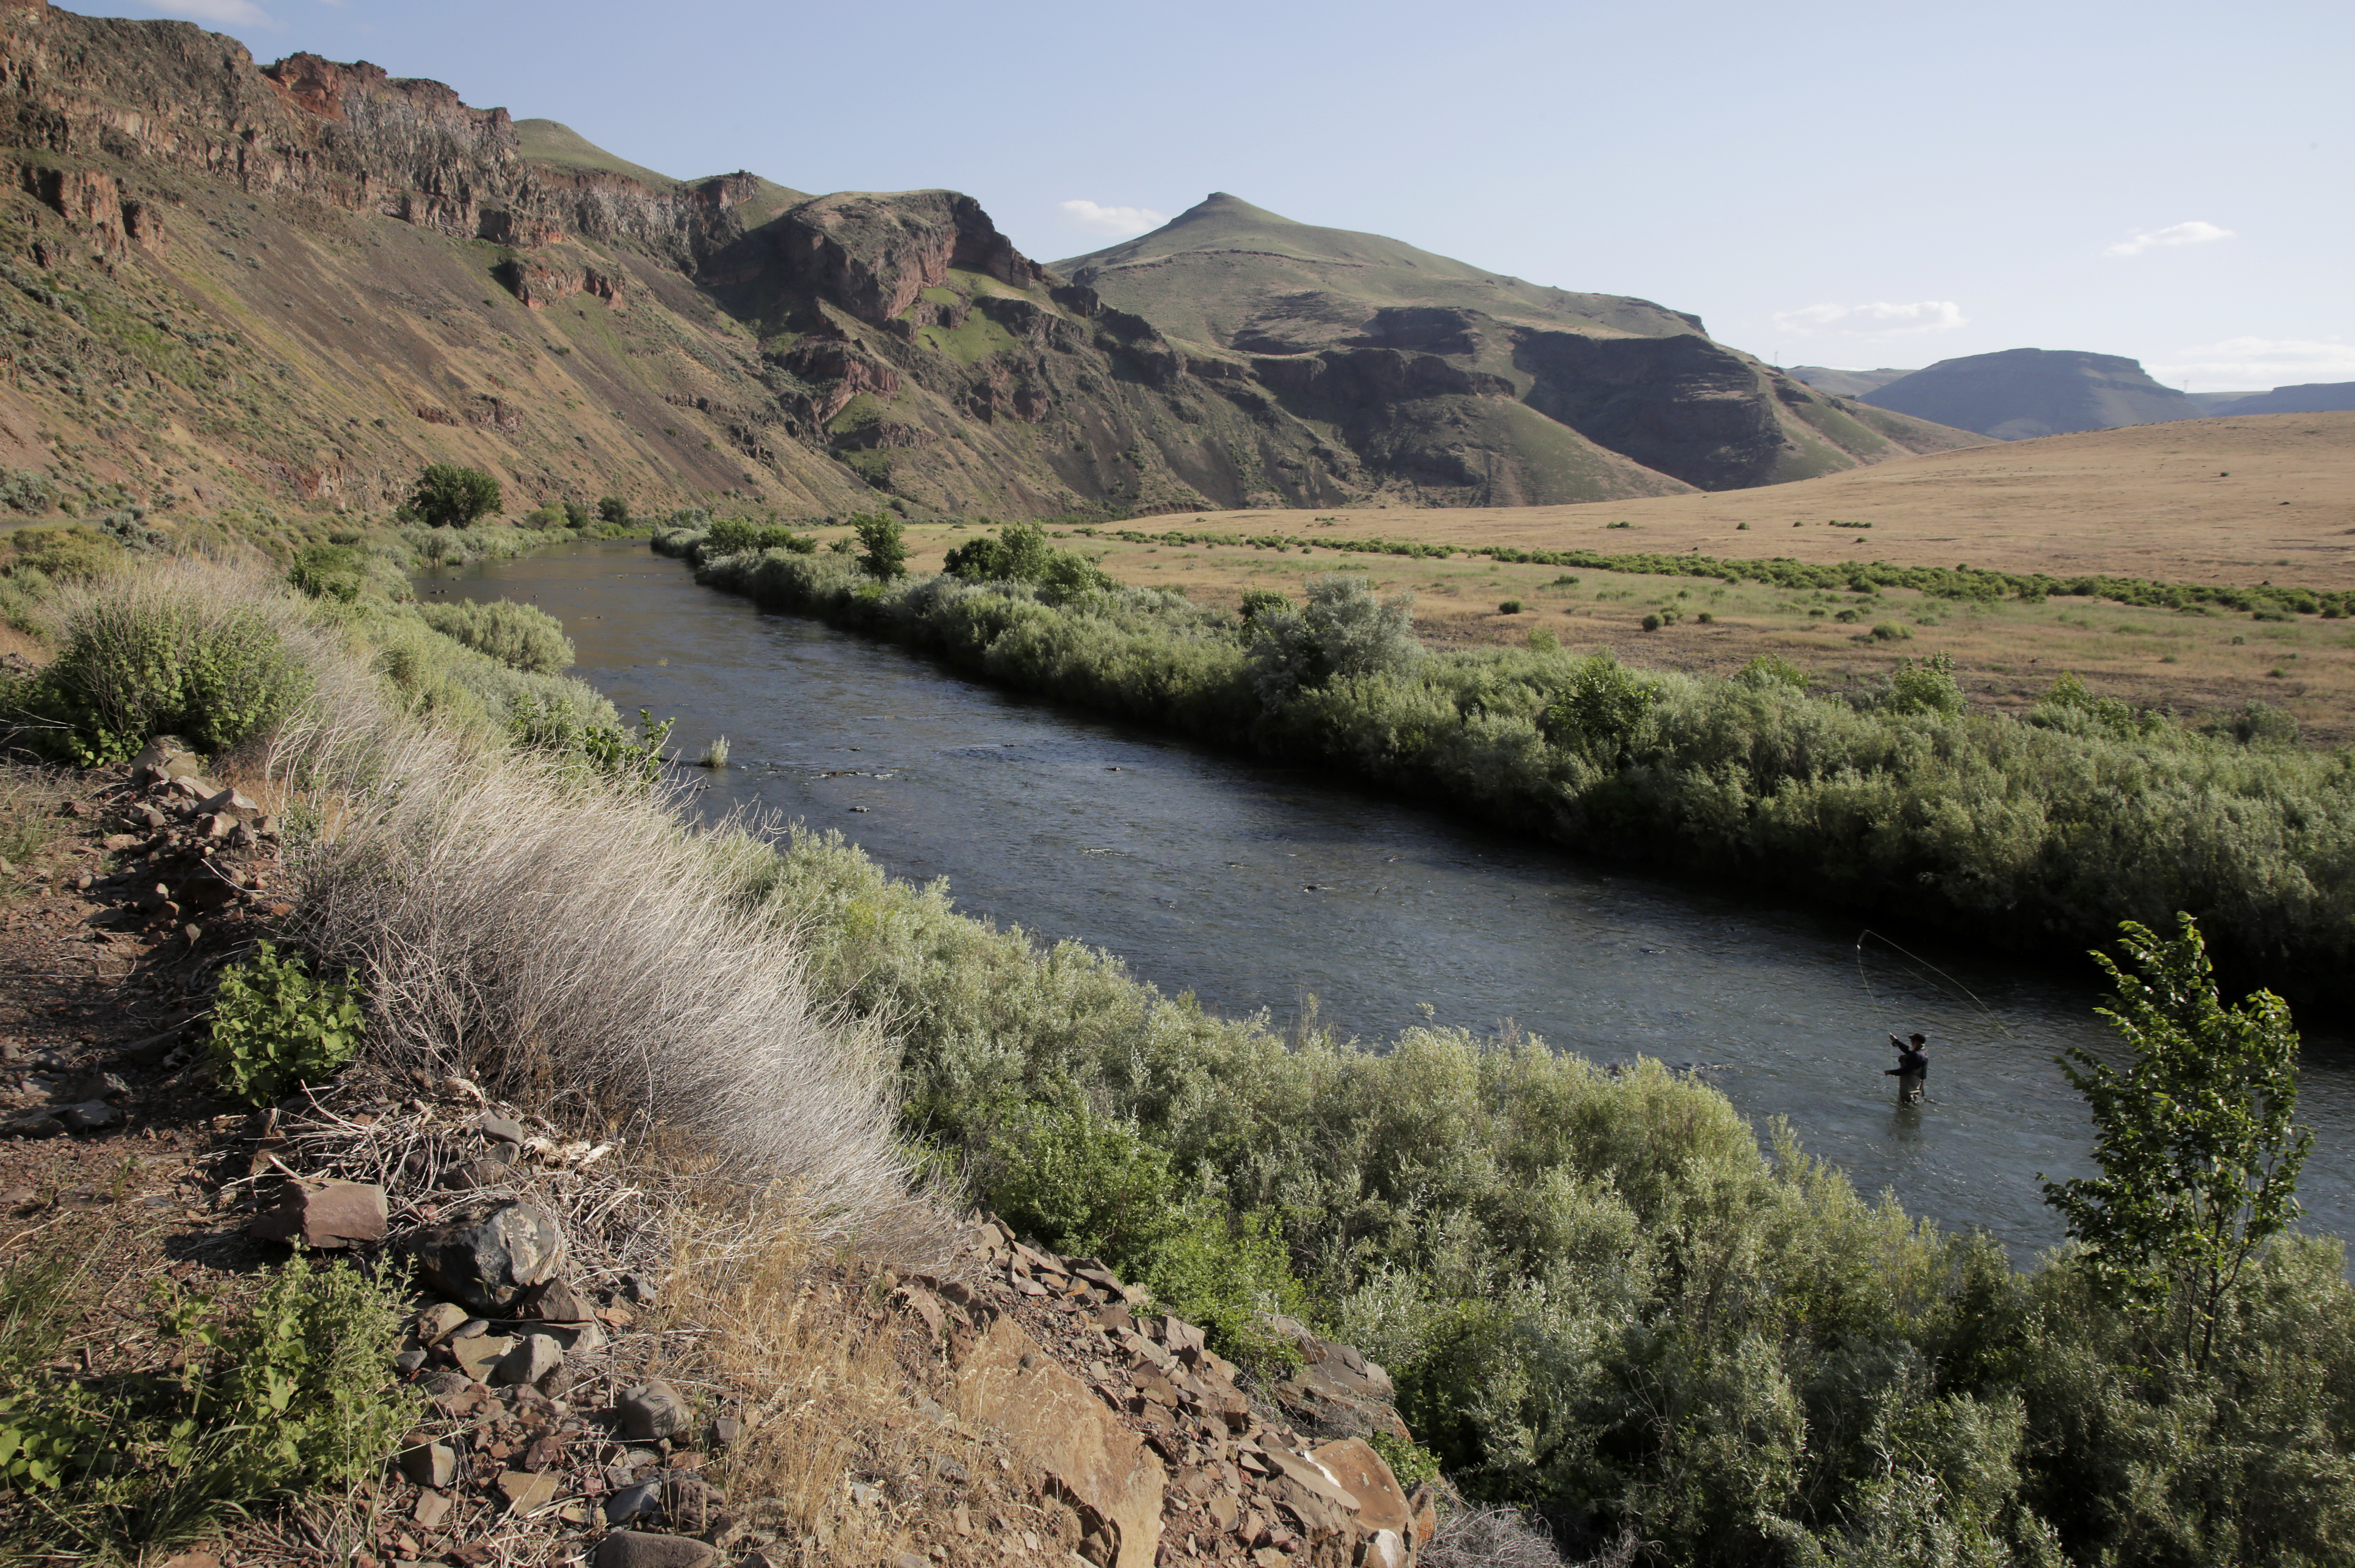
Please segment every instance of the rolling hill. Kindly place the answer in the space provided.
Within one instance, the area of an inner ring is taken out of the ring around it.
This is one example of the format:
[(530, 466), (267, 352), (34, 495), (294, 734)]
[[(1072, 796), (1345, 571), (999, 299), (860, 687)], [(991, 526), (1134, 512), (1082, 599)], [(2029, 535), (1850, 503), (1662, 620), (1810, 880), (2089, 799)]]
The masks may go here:
[(2197, 418), (2210, 412), (2183, 394), (2151, 378), (2135, 359), (2083, 352), (2023, 348), (1941, 361), (1859, 395), (1864, 403), (2007, 440)]
[(1610, 498), (1595, 485), (1615, 471), (1614, 456), (1699, 490), (1732, 489), (1828, 472), (1913, 451), (1975, 444), (1966, 437), (1822, 394), (1709, 338), (1699, 318), (1641, 299), (1543, 288), (1379, 236), (1300, 223), (1220, 192), (1154, 232), (1053, 265), (1111, 302), (1275, 386), (1287, 410), (1335, 428), (1368, 461), (1446, 504), (1526, 503)]

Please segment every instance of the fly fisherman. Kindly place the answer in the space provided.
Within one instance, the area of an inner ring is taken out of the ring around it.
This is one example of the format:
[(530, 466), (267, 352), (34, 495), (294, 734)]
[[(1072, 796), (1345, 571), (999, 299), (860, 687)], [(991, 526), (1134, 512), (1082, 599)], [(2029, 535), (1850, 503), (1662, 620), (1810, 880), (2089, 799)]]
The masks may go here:
[(1910, 1035), (1910, 1044), (1894, 1034), (1890, 1035), (1891, 1044), (1900, 1052), (1897, 1066), (1884, 1070), (1884, 1075), (1894, 1075), (1899, 1078), (1898, 1103), (1902, 1105), (1920, 1104), (1923, 1097), (1928, 1063), (1925, 1034), (1914, 1033)]

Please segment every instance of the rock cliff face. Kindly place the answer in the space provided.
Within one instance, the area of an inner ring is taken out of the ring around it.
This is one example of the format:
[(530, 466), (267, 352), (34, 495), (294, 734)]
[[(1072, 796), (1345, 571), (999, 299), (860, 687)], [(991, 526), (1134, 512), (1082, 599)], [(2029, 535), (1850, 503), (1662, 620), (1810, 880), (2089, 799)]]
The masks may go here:
[(1178, 298), (1137, 311), (1023, 258), (971, 198), (945, 190), (805, 197), (746, 174), (674, 182), (600, 154), (558, 126), (570, 155), (532, 157), (506, 111), (469, 107), (448, 87), (302, 53), (260, 67), (238, 43), (186, 23), (100, 20), (22, 3), (0, 5), (0, 465), (45, 469), (69, 498), (95, 504), (384, 506), (426, 461), (458, 461), (495, 471), (520, 503), (619, 493), (642, 507), (695, 503), (812, 515), (892, 505), (912, 514), (1145, 514), (1235, 506), (1547, 502), (1763, 482), (1847, 464), (1881, 435), (1698, 334), (1698, 323), (1645, 302), (1469, 282), (1488, 311), (1408, 300), (1368, 312), (1316, 293), (1258, 302), (1224, 342), (1171, 333), (1203, 312)]

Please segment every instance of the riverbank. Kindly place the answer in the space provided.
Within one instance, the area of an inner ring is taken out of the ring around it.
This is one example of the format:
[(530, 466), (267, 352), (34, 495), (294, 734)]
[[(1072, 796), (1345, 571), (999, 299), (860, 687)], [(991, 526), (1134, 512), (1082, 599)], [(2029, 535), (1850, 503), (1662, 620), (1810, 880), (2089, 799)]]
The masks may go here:
[[(1423, 652), (1401, 643), (1380, 663), (1273, 691), (1263, 679), (1270, 655), (1236, 618), (1166, 593), (1133, 590), (1051, 602), (1035, 588), (928, 577), (877, 584), (840, 556), (772, 549), (703, 561), (699, 581), (916, 647), (994, 680), (1273, 758), (1324, 766), (1474, 818), (1616, 860), (1640, 860), (1794, 890), (1866, 911), (1892, 907), (2005, 948), (2093, 946), (2125, 918), (2163, 923), (2179, 907), (2201, 916), (2235, 975), (2313, 995), (2340, 995), (2355, 939), (2355, 778), (2342, 758), (2268, 743), (2196, 735), (2061, 685), (2024, 722), (1971, 709), (1936, 665), (1917, 661), (1865, 701), (1822, 700), (1769, 660), (1732, 680), (1638, 671), (1556, 649)], [(698, 535), (678, 531), (655, 539), (658, 551), (694, 556)]]

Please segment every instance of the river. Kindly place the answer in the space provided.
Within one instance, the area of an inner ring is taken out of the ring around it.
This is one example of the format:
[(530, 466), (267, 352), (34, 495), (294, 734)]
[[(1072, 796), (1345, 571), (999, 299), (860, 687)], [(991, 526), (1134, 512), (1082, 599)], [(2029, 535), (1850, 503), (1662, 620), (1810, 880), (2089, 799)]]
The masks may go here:
[[(1698, 1066), (1756, 1123), (1787, 1118), (1808, 1150), (1842, 1165), (1867, 1195), (1891, 1189), (1911, 1212), (1993, 1232), (2020, 1261), (2061, 1236), (2037, 1181), (2091, 1173), (2088, 1120), (2052, 1058), (2071, 1044), (2121, 1057), (2115, 1034), (2094, 1016), (2099, 977), (2087, 961), (2034, 962), (1972, 950), (1914, 928), (1866, 935), (1859, 916), (1759, 894), (1604, 866), (1348, 787), (1315, 771), (1268, 767), (969, 680), (904, 651), (696, 586), (683, 563), (651, 555), (641, 541), (571, 545), (421, 577), (419, 593), (531, 602), (561, 619), (580, 652), (576, 671), (623, 710), (677, 718), (673, 745), (688, 759), (723, 734), (731, 756), (702, 798), (713, 808), (756, 803), (844, 833), (896, 876), (948, 879), (961, 910), (1115, 952), (1137, 976), (1232, 1015), (1263, 1009), (1285, 1022), (1313, 1002), (1323, 1022), (1371, 1042), (1425, 1019), (1488, 1031), (1507, 1024), (1602, 1061), (1645, 1055)], [(2310, 1227), (2346, 1235), (2355, 1224), (2355, 1049), (2308, 1027), (2299, 1115), (2318, 1134), (2301, 1189)], [(1896, 1108), (1886, 1035), (1920, 1029), (1932, 1038), (1931, 1104)]]

